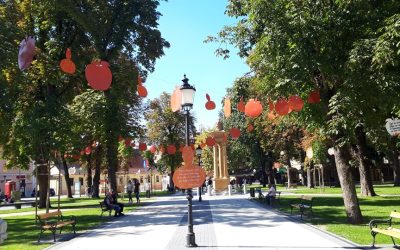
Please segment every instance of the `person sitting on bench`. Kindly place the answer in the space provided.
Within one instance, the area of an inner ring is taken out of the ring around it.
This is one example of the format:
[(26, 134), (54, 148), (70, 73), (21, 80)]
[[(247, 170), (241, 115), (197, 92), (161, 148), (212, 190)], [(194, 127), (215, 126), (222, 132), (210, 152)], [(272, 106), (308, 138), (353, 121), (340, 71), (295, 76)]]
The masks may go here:
[(275, 199), (276, 195), (276, 190), (273, 184), (268, 191), (268, 192), (266, 196), (266, 201), (268, 205), (271, 205), (271, 199)]
[(115, 210), (114, 218), (115, 217), (119, 216), (117, 215), (122, 215), (121, 212), (121, 207), (116, 204), (114, 204), (114, 203), (111, 192), (108, 192), (104, 200), (104, 204), (111, 210)]

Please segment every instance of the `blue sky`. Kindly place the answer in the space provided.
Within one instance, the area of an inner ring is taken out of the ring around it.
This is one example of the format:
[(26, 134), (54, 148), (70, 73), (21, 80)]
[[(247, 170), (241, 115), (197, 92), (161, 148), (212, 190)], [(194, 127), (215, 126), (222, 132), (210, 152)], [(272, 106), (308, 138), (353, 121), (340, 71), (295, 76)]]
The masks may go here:
[[(219, 46), (219, 44), (211, 43), (206, 44), (202, 42), (210, 35), (215, 35), (226, 25), (231, 25), (236, 23), (235, 19), (229, 18), (224, 14), (227, 0), (170, 0), (167, 2), (162, 1), (158, 9), (163, 15), (159, 21), (159, 28), (163, 37), (171, 44), (170, 48), (165, 50), (165, 55), (156, 62), (155, 71), (148, 76), (145, 85), (149, 93), (148, 98), (152, 99), (157, 97), (164, 91), (170, 93), (174, 90), (175, 86), (182, 84), (183, 74), (186, 74), (189, 79), (189, 83), (196, 87), (196, 94), (193, 112), (197, 118), (197, 126), (213, 127), (217, 121), (219, 109), (221, 111), (221, 101), (226, 92), (226, 88), (230, 87), (235, 79), (241, 76), (250, 70), (245, 62), (236, 55), (236, 51), (232, 53), (230, 58), (225, 60), (215, 55), (215, 51)], [(215, 110), (209, 111), (205, 109), (206, 93), (208, 93), (217, 106)]]

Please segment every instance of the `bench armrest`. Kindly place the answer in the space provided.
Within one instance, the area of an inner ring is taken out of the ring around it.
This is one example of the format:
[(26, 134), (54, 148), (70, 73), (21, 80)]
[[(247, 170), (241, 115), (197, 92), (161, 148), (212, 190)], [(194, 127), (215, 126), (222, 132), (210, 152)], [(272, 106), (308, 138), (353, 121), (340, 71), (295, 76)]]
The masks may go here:
[(391, 223), (391, 219), (384, 220), (378, 219), (374, 219), (370, 221), (369, 224), (370, 229), (375, 228), (377, 228), (379, 224), (385, 224), (390, 225)]

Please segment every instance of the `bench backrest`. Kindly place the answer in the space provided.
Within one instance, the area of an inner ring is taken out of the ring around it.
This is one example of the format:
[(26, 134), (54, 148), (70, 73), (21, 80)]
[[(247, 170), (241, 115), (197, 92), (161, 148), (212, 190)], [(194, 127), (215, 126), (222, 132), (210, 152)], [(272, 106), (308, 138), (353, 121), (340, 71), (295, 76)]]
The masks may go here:
[(48, 213), (42, 214), (40, 214), (38, 215), (39, 219), (43, 220), (46, 219), (54, 217), (57, 217), (62, 214), (61, 211), (57, 211)]
[(313, 197), (309, 196), (302, 195), (301, 198), (301, 200), (306, 200), (310, 202), (312, 201)]
[(400, 219), (400, 212), (392, 211), (390, 215), (391, 218), (395, 218)]

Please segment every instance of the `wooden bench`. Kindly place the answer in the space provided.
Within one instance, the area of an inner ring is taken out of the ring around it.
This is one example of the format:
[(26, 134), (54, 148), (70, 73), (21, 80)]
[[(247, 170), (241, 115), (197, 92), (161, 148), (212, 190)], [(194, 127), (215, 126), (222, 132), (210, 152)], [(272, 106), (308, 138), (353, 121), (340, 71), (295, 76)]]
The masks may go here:
[(369, 222), (369, 226), (371, 231), (371, 235), (373, 236), (373, 240), (372, 247), (374, 247), (375, 242), (375, 238), (378, 233), (385, 235), (390, 236), (394, 245), (395, 246), (396, 246), (396, 242), (395, 244), (394, 238), (400, 238), (400, 228), (397, 228), (393, 227), (393, 218), (398, 219), (400, 219), (400, 212), (392, 211), (388, 220), (380, 220), (374, 219)]
[[(275, 191), (276, 195), (275, 196), (271, 196), (270, 199), (270, 205), (272, 208), (273, 204), (277, 204), (280, 205), (280, 199), (281, 191)], [(265, 199), (265, 201), (268, 205), (268, 198), (267, 196), (268, 192), (265, 193), (265, 196), (260, 189), (256, 191), (258, 191), (258, 198), (261, 199)]]
[(291, 215), (293, 212), (293, 208), (296, 208), (300, 210), (301, 218), (301, 220), (306, 210), (309, 210), (312, 216), (313, 214), (312, 207), (313, 203), (312, 205), (313, 198), (309, 196), (306, 196), (302, 195), (299, 201), (300, 202), (294, 203), (289, 204), (291, 208)]
[(61, 211), (57, 211), (49, 213), (36, 215), (39, 222), (39, 226), (41, 231), (38, 240), (39, 243), (43, 232), (48, 230), (52, 232), (54, 240), (54, 242), (56, 241), (55, 234), (58, 229), (60, 230), (60, 234), (61, 234), (62, 228), (68, 225), (72, 225), (73, 230), (75, 235), (76, 233), (75, 227), (76, 223), (76, 217), (71, 215), (70, 219), (66, 220), (64, 218)]
[(99, 202), (101, 210), (101, 218), (103, 214), (103, 213), (108, 211), (109, 212), (109, 216), (111, 216), (112, 209), (111, 209), (107, 206), (106, 205), (104, 201), (100, 201), (102, 202)]

